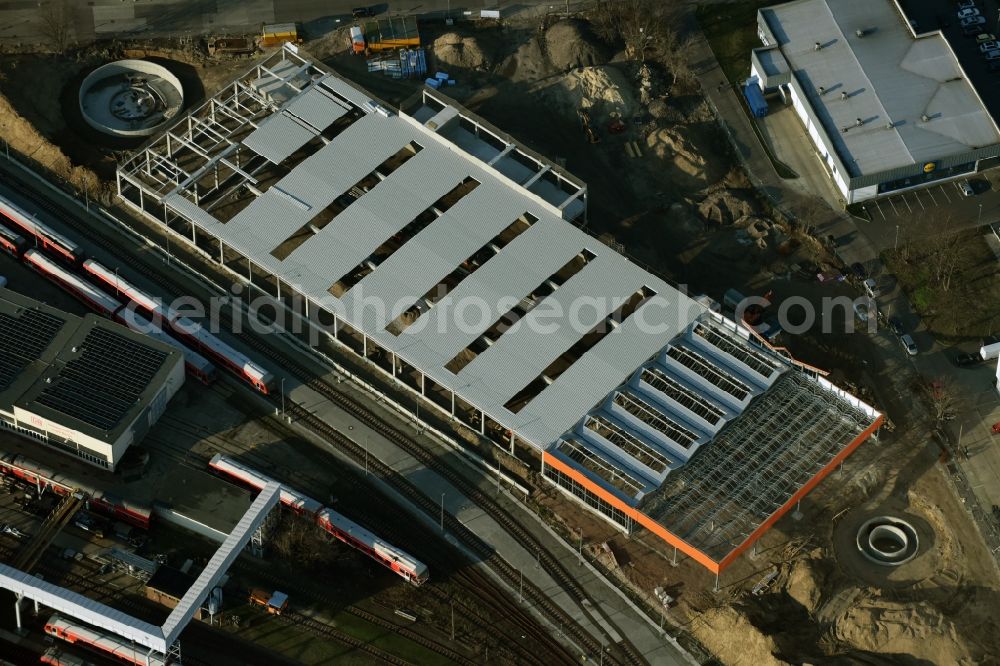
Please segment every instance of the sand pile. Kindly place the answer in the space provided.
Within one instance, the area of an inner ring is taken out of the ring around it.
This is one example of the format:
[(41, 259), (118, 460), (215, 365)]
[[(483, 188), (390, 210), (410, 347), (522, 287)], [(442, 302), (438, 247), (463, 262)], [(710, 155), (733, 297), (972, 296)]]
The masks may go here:
[(475, 69), (489, 66), (489, 57), (475, 37), (464, 37), (452, 31), (437, 38), (433, 43), (432, 52), (438, 63), (452, 67), (457, 67), (469, 69)]
[(705, 142), (688, 126), (675, 126), (656, 130), (646, 136), (646, 153), (658, 158), (665, 163), (668, 178), (677, 182), (686, 189), (699, 189), (720, 179), (723, 175), (717, 160), (709, 159), (713, 154), (700, 145)]
[(604, 48), (592, 33), (585, 22), (574, 20), (564, 20), (552, 25), (545, 33), (545, 44), (549, 59), (553, 66), (560, 71), (567, 71), (571, 69), (582, 67), (591, 67), (604, 64), (608, 61), (608, 56)]
[(718, 189), (708, 195), (698, 206), (698, 212), (706, 221), (729, 225), (744, 216), (752, 215), (756, 212), (753, 203), (744, 195), (728, 189)]
[(778, 648), (773, 639), (762, 634), (750, 622), (746, 616), (731, 607), (718, 607), (705, 612), (692, 626), (692, 631), (697, 639), (718, 657), (721, 662), (730, 666), (775, 666), (787, 663), (773, 657)]
[(575, 116), (578, 109), (587, 109), (593, 123), (605, 123), (613, 111), (624, 117), (629, 116), (635, 105), (628, 80), (618, 69), (608, 66), (602, 67), (589, 67), (571, 71), (543, 91), (564, 109), (565, 114)]
[(936, 664), (964, 664), (981, 663), (974, 660), (954, 624), (942, 614), (941, 610), (927, 602), (899, 602), (882, 599), (874, 599), (866, 603), (857, 604), (848, 609), (834, 624), (833, 632), (837, 639), (863, 650), (876, 651), (883, 654), (895, 654), (912, 655)]
[(543, 50), (540, 41), (537, 37), (532, 37), (518, 47), (516, 51), (504, 59), (498, 70), (499, 74), (513, 81), (535, 81), (546, 78), (554, 73), (552, 65)]

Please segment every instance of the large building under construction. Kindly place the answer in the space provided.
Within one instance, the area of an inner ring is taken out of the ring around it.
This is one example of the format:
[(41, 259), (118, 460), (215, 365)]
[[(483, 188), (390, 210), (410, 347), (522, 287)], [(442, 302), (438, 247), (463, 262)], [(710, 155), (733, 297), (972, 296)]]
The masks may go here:
[(239, 280), (327, 334), (339, 350), (349, 349), (472, 431), (540, 469), (551, 482), (624, 530), (642, 526), (717, 573), (881, 425), (882, 418), (874, 409), (828, 383), (820, 372), (781, 355), (581, 230), (587, 207), (586, 185), (434, 90), (426, 89), (396, 111), (286, 44), (118, 166), (118, 189), (122, 200), (183, 237)]

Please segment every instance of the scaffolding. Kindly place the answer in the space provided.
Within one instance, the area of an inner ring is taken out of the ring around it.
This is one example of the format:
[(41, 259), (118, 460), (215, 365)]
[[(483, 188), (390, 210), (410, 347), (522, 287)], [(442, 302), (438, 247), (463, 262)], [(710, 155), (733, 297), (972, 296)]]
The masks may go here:
[(816, 380), (799, 371), (790, 371), (781, 376), (769, 390), (755, 400), (740, 417), (729, 423), (710, 445), (701, 448), (684, 467), (671, 474), (663, 486), (645, 498), (640, 509), (671, 532), (717, 561), (721, 560), (749, 537), (767, 519), (790, 500), (794, 494), (833, 460), (835, 456), (869, 427), (874, 419), (870, 414), (844, 400), (837, 399)]

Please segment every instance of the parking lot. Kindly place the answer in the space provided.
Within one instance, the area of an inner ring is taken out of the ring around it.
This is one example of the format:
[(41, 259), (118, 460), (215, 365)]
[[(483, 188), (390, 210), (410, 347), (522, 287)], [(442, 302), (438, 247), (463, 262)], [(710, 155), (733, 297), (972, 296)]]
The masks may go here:
[[(957, 3), (952, 0), (911, 0), (901, 3), (909, 18), (916, 22), (916, 32), (929, 32), (940, 29), (951, 45), (963, 68), (991, 114), (996, 118), (1000, 112), (1000, 69), (991, 71), (976, 41), (975, 35), (965, 36), (957, 14), (958, 10)], [(985, 21), (980, 27), (980, 32), (1000, 36), (1000, 6), (996, 0), (975, 0), (976, 8)]]

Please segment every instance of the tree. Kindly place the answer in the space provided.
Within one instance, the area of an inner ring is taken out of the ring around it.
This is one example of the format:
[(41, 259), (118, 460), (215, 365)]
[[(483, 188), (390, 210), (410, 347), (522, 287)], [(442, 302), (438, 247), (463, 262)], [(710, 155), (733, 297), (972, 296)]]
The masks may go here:
[(40, 18), (45, 32), (50, 40), (55, 51), (61, 53), (65, 51), (72, 43), (73, 31), (73, 12), (67, 0), (49, 0), (41, 6)]

